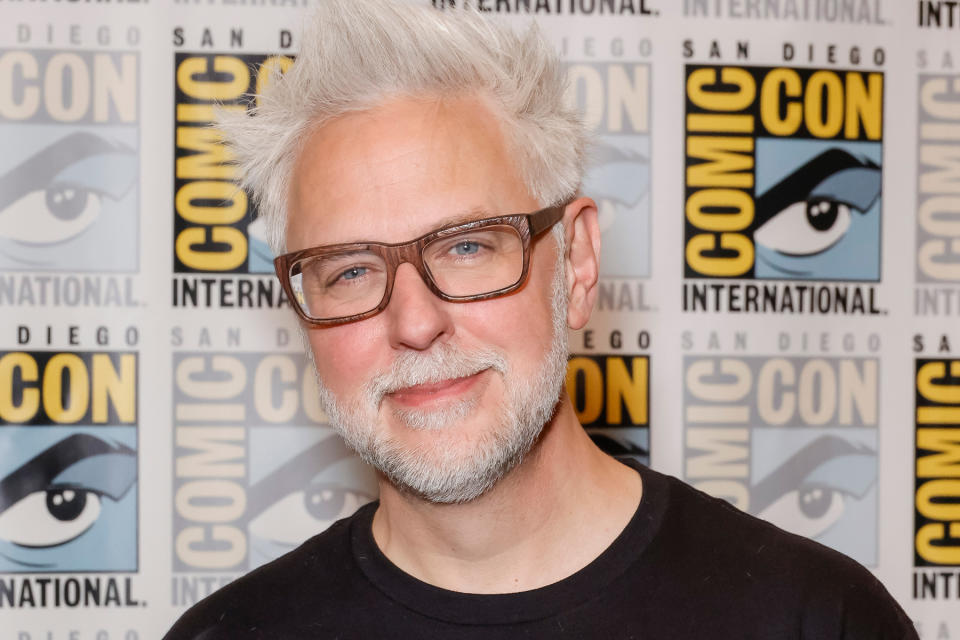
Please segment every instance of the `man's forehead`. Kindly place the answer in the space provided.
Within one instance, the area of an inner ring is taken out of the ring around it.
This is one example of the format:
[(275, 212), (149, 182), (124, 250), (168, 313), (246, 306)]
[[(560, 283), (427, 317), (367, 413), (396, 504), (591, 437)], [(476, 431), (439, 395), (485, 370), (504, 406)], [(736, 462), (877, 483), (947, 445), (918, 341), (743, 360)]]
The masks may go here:
[(405, 99), (387, 103), (367, 112), (351, 114), (316, 128), (307, 139), (296, 166), (292, 185), (288, 240), (291, 250), (315, 245), (372, 240), (387, 242), (407, 241), (441, 227), (493, 216), (524, 212), (535, 207), (518, 175), (495, 117), (482, 100), (470, 96), (441, 100)]
[[(379, 228), (363, 228), (356, 230), (353, 236), (339, 234), (330, 236), (330, 241), (321, 241), (320, 244), (338, 244), (368, 242), (379, 242), (396, 243), (409, 241), (428, 234), (436, 230), (502, 215), (510, 215), (516, 213), (528, 213), (517, 211), (493, 211), (486, 207), (476, 206), (436, 219), (431, 218), (417, 219), (411, 218), (409, 227), (410, 231), (408, 236), (402, 238), (386, 237)], [(384, 218), (392, 216), (388, 210), (379, 214)], [(331, 212), (329, 218), (338, 218), (335, 212)]]

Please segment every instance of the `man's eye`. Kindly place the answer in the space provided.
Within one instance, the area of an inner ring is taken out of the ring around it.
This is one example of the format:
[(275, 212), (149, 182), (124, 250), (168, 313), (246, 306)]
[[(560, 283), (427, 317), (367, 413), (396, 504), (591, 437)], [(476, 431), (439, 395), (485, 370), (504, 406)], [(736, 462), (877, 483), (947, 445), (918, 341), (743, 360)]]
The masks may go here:
[(315, 282), (323, 289), (335, 287), (339, 285), (350, 284), (355, 284), (368, 278), (372, 275), (372, 271), (371, 267), (363, 265), (353, 265), (345, 268), (341, 267), (325, 268), (320, 271), (319, 276)]
[(45, 547), (61, 545), (80, 536), (96, 522), (101, 510), (101, 499), (95, 492), (83, 488), (67, 487), (52, 487), (44, 491), (36, 491), (24, 497), (0, 514), (0, 538), (23, 547)]
[(451, 248), (450, 252), (458, 256), (475, 255), (480, 251), (481, 247), (479, 243), (474, 241), (459, 241)]
[(386, 269), (379, 259), (366, 256), (360, 258), (344, 259), (339, 258), (328, 261), (323, 260), (305, 263), (302, 268), (303, 277), (302, 281), (304, 290), (317, 289), (321, 292), (326, 289), (336, 287), (340, 285), (365, 283), (382, 275)]
[(340, 279), (345, 280), (353, 280), (367, 273), (367, 269), (364, 267), (353, 267), (348, 269), (341, 273)]
[(851, 212), (849, 206), (828, 198), (812, 198), (808, 200), (794, 203), (773, 216), (756, 231), (754, 237), (757, 243), (786, 255), (799, 256), (813, 255), (826, 250), (838, 242), (847, 233), (851, 223)]

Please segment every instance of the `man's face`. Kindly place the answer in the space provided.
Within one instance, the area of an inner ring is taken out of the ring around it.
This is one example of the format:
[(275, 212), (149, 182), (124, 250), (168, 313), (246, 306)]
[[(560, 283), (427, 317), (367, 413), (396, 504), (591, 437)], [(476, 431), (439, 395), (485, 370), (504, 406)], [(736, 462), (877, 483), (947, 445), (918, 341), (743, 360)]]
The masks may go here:
[[(410, 264), (399, 266), (389, 307), (366, 321), (307, 331), (329, 416), (351, 445), (395, 484), (436, 502), (460, 502), (474, 498), (488, 488), (525, 453), (552, 412), (560, 392), (565, 367), (566, 347), (563, 273), (558, 266), (556, 242), (549, 234), (533, 244), (528, 283), (517, 292), (500, 298), (472, 303), (446, 303), (433, 295)], [(490, 110), (476, 97), (443, 100), (395, 100), (373, 110), (344, 116), (315, 130), (307, 140), (294, 172), (286, 243), (291, 251), (316, 245), (363, 241), (402, 242), (452, 222), (536, 210), (539, 204), (527, 193)]]

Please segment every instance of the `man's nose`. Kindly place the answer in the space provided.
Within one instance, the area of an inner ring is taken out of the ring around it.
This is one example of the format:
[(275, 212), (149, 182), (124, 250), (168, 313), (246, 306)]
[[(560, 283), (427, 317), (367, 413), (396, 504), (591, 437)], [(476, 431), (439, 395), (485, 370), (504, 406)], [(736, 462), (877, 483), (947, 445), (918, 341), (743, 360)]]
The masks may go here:
[(436, 341), (452, 334), (453, 330), (452, 320), (448, 312), (450, 304), (437, 297), (428, 287), (415, 267), (408, 263), (403, 263), (397, 269), (390, 301), (384, 312), (389, 323), (388, 331), (392, 346), (421, 350), (427, 349)]

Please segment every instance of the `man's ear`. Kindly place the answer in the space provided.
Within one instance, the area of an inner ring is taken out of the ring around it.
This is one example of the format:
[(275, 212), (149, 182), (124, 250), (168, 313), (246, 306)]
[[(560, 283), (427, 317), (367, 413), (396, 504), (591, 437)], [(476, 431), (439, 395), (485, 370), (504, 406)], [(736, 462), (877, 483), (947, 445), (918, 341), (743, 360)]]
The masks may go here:
[(598, 224), (598, 213), (596, 204), (591, 198), (581, 197), (568, 204), (564, 210), (566, 283), (568, 299), (567, 323), (571, 329), (581, 329), (589, 319), (597, 295), (600, 243), (600, 232)]

